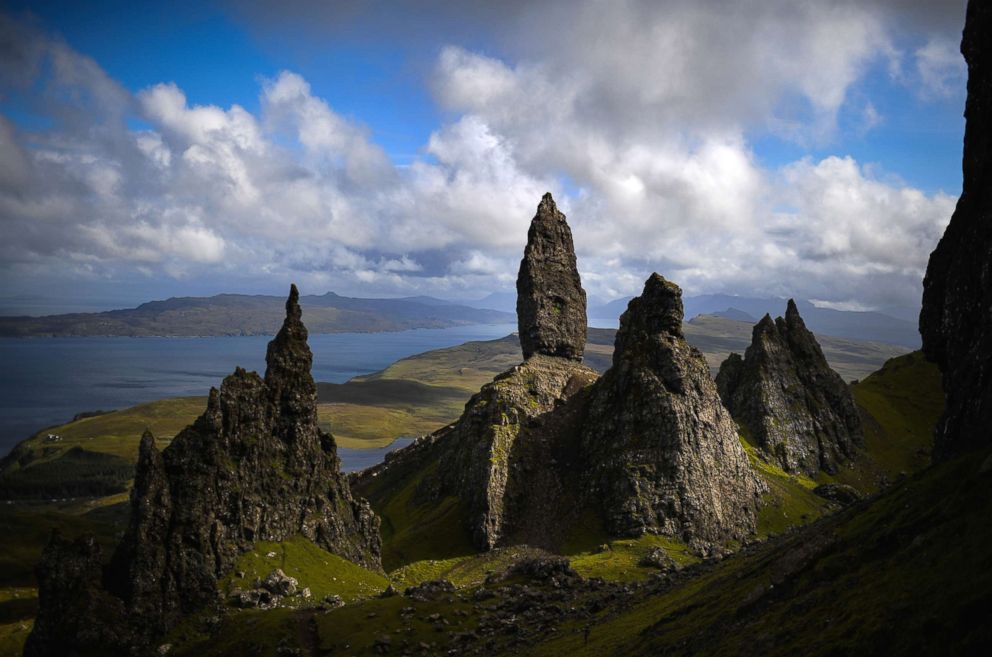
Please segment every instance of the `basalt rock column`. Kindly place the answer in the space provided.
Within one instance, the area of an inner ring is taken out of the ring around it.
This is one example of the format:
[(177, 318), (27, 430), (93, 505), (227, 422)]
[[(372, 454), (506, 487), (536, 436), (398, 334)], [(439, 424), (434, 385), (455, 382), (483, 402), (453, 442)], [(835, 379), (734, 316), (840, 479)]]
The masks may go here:
[(955, 211), (943, 236), (930, 258), (925, 279), (920, 325), (924, 352), (941, 369), (946, 399), (945, 411), (936, 429), (934, 458), (940, 460), (992, 442), (992, 46), (992, 4), (986, 0), (972, 0), (968, 6), (961, 49), (969, 70), (963, 157), (963, 190)]
[(734, 422), (721, 403), (703, 355), (685, 341), (682, 330), (683, 309), (679, 287), (655, 273), (648, 280), (641, 296), (632, 300), (620, 320), (612, 366), (592, 389), (582, 441), (583, 458), (589, 465), (589, 489), (602, 506), (609, 531), (616, 535), (663, 534), (685, 540), (697, 546), (744, 538), (755, 531), (757, 506), (762, 486), (752, 470), (741, 445)]
[(840, 376), (830, 368), (814, 336), (806, 327), (794, 302), (789, 300), (785, 317), (773, 320), (767, 315), (753, 328), (752, 341), (743, 358), (734, 353), (722, 364), (716, 380), (722, 401), (751, 441), (769, 457), (774, 459), (787, 471), (814, 475), (820, 470), (835, 472), (840, 465), (850, 459), (864, 440), (860, 417), (849, 389)]
[(517, 282), (517, 310), (520, 341), (525, 359), (537, 354), (581, 360), (587, 336), (586, 295), (581, 286), (572, 237), (565, 215), (559, 212), (551, 195), (547, 192), (542, 199), (528, 231), (528, 241), (520, 267)]

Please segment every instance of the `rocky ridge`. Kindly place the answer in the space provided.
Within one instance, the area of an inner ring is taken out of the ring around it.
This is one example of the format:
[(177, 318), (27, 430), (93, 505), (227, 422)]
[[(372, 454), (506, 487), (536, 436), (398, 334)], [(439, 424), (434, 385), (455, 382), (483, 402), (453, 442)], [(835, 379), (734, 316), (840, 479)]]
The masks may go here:
[(840, 465), (850, 460), (864, 440), (860, 417), (849, 389), (842, 379), (830, 368), (814, 336), (806, 327), (793, 300), (789, 300), (785, 316), (773, 320), (767, 315), (753, 328), (752, 341), (743, 358), (732, 353), (722, 365), (716, 379), (721, 399), (748, 438), (768, 458), (776, 461), (786, 471), (813, 475), (822, 470), (834, 474)]
[[(295, 285), (286, 304), (286, 318), (281, 330), (268, 346), (265, 378), (239, 368), (216, 389), (211, 389), (206, 412), (159, 453), (150, 433), (142, 437), (128, 529), (105, 570), (96, 544), (85, 540), (70, 544), (55, 536), (39, 565), (39, 616), (24, 653), (33, 656), (109, 651), (118, 654), (145, 655), (155, 641), (186, 615), (218, 601), (217, 581), (232, 568), (237, 557), (259, 540), (279, 541), (301, 533), (322, 548), (369, 568), (380, 569), (379, 522), (366, 501), (353, 499), (346, 477), (341, 473), (334, 438), (317, 427), (316, 388), (310, 372), (312, 360)], [(63, 608), (78, 608), (79, 627), (65, 623)]]
[(989, 320), (992, 315), (992, 50), (989, 46), (989, 35), (992, 31), (992, 4), (973, 0), (968, 6), (961, 49), (968, 66), (968, 92), (965, 110), (966, 124), (964, 139), (962, 193), (946, 231), (930, 257), (925, 278), (920, 324), (924, 352), (942, 371), (947, 408), (936, 430), (934, 453), (935, 459), (944, 459), (990, 443), (992, 421), (992, 324)]

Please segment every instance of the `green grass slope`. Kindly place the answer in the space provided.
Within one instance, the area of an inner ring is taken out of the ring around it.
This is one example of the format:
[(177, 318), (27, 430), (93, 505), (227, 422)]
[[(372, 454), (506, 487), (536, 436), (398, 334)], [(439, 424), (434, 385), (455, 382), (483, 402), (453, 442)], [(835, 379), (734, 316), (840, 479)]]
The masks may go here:
[(890, 479), (917, 471), (929, 463), (934, 429), (944, 407), (940, 372), (935, 365), (927, 361), (920, 351), (886, 361), (881, 369), (851, 387), (854, 398), (862, 413), (865, 428), (866, 450), (879, 471)]
[(528, 654), (539, 655), (897, 655), (984, 655), (992, 635), (992, 553), (987, 549), (992, 536), (992, 454), (987, 452), (937, 466), (904, 480), (878, 497), (747, 554), (736, 555), (704, 575), (659, 595), (649, 595), (631, 608), (603, 619), (593, 627), (588, 644), (577, 633), (538, 646)]

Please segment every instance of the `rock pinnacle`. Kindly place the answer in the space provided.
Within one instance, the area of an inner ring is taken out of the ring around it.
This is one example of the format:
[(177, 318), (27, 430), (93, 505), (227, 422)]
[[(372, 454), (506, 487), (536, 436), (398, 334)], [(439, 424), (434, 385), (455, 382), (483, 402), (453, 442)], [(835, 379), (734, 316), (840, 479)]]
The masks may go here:
[(542, 199), (530, 226), (527, 244), (517, 279), (517, 311), (520, 340), (525, 359), (537, 354), (581, 360), (585, 345), (587, 328), (586, 309), (586, 294), (582, 288), (577, 266), (572, 236), (564, 215), (557, 208), (551, 194), (547, 192)]

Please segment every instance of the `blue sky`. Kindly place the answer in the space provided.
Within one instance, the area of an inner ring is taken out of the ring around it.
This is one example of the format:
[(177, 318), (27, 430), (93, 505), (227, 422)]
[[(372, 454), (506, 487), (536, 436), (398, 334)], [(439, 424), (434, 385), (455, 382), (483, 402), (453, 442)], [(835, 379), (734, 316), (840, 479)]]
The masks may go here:
[(0, 113), (4, 118), (0, 157), (0, 220), (10, 238), (0, 254), (0, 306), (50, 310), (121, 305), (171, 295), (279, 291), (292, 279), (312, 291), (377, 296), (420, 294), (468, 298), (511, 289), (529, 218), (543, 190), (552, 190), (571, 219), (586, 288), (605, 299), (635, 292), (652, 269), (676, 280), (690, 293), (792, 295), (850, 308), (912, 307), (918, 300), (921, 272), (959, 193), (965, 69), (957, 50), (963, 2), (837, 1), (799, 5), (779, 0), (738, 5), (714, 2), (617, 2), (474, 3), (274, 3), (8, 2), (2, 14), (9, 58), (0, 78)]

